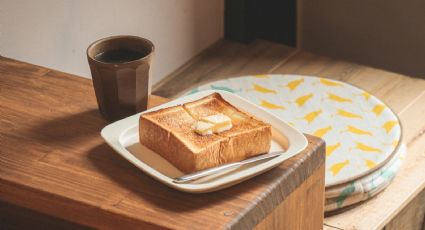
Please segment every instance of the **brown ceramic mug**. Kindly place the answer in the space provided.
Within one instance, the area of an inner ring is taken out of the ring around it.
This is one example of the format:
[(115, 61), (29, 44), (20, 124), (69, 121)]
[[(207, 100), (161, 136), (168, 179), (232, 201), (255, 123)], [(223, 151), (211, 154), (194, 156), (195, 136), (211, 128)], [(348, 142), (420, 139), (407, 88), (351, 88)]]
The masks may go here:
[(144, 38), (133, 36), (124, 35), (122, 36), (114, 36), (101, 39), (91, 44), (87, 50), (87, 57), (92, 75), (92, 79), (100, 112), (107, 120), (114, 121), (147, 109), (148, 97), (150, 93), (150, 76), (149, 71), (154, 50), (154, 46), (152, 42)]

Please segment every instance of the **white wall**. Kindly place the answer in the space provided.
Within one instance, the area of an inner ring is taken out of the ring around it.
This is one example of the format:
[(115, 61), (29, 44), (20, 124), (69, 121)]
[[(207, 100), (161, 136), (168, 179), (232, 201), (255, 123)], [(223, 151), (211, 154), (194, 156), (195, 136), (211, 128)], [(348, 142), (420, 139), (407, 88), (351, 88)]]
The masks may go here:
[(119, 1), (83, 0), (0, 0), (0, 55), (40, 65), (86, 77), (90, 77), (85, 51), (90, 43), (100, 38), (112, 35), (127, 34), (142, 36), (152, 40), (156, 46), (156, 52), (153, 67), (153, 83), (155, 83), (223, 36), (223, 0), (123, 0)]
[(425, 0), (411, 0), (407, 1), (395, 0), (371, 0), (367, 1), (343, 0), (298, 0), (298, 28), (299, 36), (298, 45), (302, 48), (318, 53), (382, 68), (414, 76), (425, 77)]

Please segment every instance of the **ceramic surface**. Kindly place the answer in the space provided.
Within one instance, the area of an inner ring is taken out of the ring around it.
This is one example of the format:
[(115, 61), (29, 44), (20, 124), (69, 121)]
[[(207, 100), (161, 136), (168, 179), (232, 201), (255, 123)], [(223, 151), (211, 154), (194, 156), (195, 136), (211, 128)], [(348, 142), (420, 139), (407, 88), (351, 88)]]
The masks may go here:
[(238, 95), (263, 108), (275, 115), (302, 132), (323, 138), (326, 142), (326, 186), (332, 186), (346, 183), (365, 176), (378, 169), (389, 161), (398, 148), (402, 134), (398, 118), (388, 106), (374, 96), (363, 90), (346, 83), (319, 77), (295, 75), (255, 75), (222, 80), (203, 85), (190, 90), (185, 94), (190, 94), (200, 91), (213, 89), (227, 91)]

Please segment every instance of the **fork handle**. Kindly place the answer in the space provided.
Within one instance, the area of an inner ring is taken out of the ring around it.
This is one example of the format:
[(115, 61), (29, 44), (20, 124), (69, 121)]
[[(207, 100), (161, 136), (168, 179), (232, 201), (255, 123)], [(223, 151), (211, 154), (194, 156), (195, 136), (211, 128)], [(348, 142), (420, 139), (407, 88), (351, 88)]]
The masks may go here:
[(273, 152), (266, 154), (264, 154), (249, 158), (242, 161), (238, 162), (231, 163), (212, 168), (199, 171), (189, 174), (180, 177), (174, 178), (173, 182), (179, 184), (188, 182), (192, 181), (211, 175), (215, 174), (221, 171), (233, 169), (239, 167), (243, 165), (248, 164), (267, 159), (273, 158), (279, 156), (286, 151), (276, 151), (278, 152)]
[(221, 166), (203, 170), (193, 173), (181, 176), (181, 177), (174, 178), (173, 182), (179, 184), (188, 182), (192, 181), (208, 176), (215, 174), (221, 171), (233, 169), (238, 167), (242, 165), (241, 164), (240, 162), (236, 162), (234, 163), (226, 164)]

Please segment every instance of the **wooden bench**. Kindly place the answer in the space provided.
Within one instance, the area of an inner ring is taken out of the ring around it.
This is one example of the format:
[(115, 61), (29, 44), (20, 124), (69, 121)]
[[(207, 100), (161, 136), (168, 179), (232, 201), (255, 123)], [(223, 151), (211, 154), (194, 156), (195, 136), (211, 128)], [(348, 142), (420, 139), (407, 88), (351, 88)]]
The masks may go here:
[(271, 74), (297, 74), (312, 75), (344, 81), (364, 89), (375, 95), (389, 105), (399, 116), (401, 120), (404, 134), (403, 138), (408, 147), (408, 155), (397, 176), (388, 188), (376, 197), (355, 208), (338, 215), (330, 216), (325, 219), (325, 228), (332, 229), (373, 229), (377, 228), (394, 229), (420, 229), (424, 222), (425, 204), (425, 175), (424, 171), (425, 163), (425, 80), (417, 79), (395, 73), (320, 56), (285, 46), (265, 41), (256, 41), (247, 45), (225, 41), (221, 41), (211, 48), (174, 73), (169, 76), (154, 88), (154, 93), (161, 96), (172, 97), (189, 88), (209, 81), (241, 75), (270, 73)]

